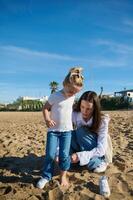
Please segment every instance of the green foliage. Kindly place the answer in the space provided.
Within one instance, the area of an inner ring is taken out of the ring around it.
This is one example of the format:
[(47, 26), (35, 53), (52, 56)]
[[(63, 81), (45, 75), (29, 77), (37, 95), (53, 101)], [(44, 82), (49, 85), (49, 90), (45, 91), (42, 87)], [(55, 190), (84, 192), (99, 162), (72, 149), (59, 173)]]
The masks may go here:
[(0, 106), (0, 111), (16, 111), (17, 110), (17, 106), (12, 104), (8, 104), (6, 105), (5, 105), (1, 107)]
[(57, 82), (53, 81), (51, 83), (50, 81), (49, 87), (50, 85), (51, 93), (51, 94), (58, 90), (58, 86), (59, 84)]
[(125, 99), (122, 97), (111, 97), (109, 98), (102, 98), (100, 102), (101, 102), (102, 111), (103, 110), (115, 110), (124, 109), (128, 109), (132, 108), (132, 104), (127, 100), (129, 99)]
[(0, 107), (0, 111), (42, 111), (43, 103), (41, 101), (37, 100), (24, 100), (20, 98), (19, 97), (16, 101), (11, 104), (9, 104), (3, 107)]
[(21, 103), (19, 109), (22, 109), (24, 111), (41, 111), (43, 106), (43, 103), (38, 100), (24, 100), (22, 104)]
[(19, 105), (23, 103), (23, 97), (19, 96), (21, 97), (18, 97), (16, 101), (13, 102), (14, 106), (15, 104), (18, 105)]

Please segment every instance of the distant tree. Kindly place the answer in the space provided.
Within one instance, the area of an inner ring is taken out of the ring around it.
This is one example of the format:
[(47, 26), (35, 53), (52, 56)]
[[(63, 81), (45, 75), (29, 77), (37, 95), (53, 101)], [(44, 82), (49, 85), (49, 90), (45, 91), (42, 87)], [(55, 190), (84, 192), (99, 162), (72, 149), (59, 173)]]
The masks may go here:
[(57, 82), (53, 81), (51, 83), (50, 81), (49, 87), (50, 85), (51, 93), (51, 94), (58, 90), (58, 86), (59, 84)]
[(23, 97), (20, 96), (16, 99), (17, 100), (12, 103), (14, 104), (18, 104), (19, 105), (23, 103)]
[(17, 98), (16, 101), (13, 102), (13, 105), (18, 107), (19, 108), (20, 106), (22, 111), (24, 106), (23, 96), (22, 98), (21, 96)]
[(100, 102), (101, 102), (102, 109), (105, 110), (112, 110), (127, 109), (132, 109), (133, 107), (131, 102), (127, 102), (129, 101), (127, 100), (122, 101), (121, 98), (122, 97), (111, 97), (107, 99), (106, 98), (102, 98)]

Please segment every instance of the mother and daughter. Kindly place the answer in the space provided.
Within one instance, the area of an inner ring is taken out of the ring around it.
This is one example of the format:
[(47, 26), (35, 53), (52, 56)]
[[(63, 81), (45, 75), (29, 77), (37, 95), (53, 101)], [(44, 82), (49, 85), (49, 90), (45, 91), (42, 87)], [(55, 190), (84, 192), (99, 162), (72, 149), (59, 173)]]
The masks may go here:
[(60, 181), (62, 186), (68, 186), (67, 175), (71, 163), (76, 163), (82, 166), (87, 165), (88, 169), (97, 172), (101, 172), (105, 171), (109, 162), (111, 162), (112, 156), (112, 149), (111, 142), (110, 138), (108, 134), (109, 115), (103, 115), (100, 110), (100, 104), (99, 99), (96, 93), (92, 91), (88, 91), (82, 94), (77, 104), (75, 109), (73, 111), (73, 105), (75, 97), (75, 94), (79, 92), (83, 87), (83, 83), (82, 68), (76, 67), (71, 69), (65, 78), (63, 82), (63, 89), (52, 94), (50, 96), (43, 108), (43, 113), (46, 124), (48, 128), (46, 150), (45, 160), (41, 179), (37, 182), (37, 187), (41, 189), (45, 186), (45, 184), (51, 180), (53, 175), (55, 159), (57, 154), (57, 147), (59, 147), (58, 157), (60, 170)]

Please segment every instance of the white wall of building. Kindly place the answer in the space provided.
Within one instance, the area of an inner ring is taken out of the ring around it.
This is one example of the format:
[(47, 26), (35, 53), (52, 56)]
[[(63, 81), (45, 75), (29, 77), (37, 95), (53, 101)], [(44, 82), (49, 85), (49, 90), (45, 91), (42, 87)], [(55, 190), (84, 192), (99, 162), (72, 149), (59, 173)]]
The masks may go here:
[(127, 96), (128, 96), (132, 98), (133, 98), (133, 92), (127, 92)]
[(38, 97), (33, 97), (26, 96), (22, 97), (23, 99), (24, 100), (38, 100), (42, 102), (44, 102), (48, 100), (48, 96)]

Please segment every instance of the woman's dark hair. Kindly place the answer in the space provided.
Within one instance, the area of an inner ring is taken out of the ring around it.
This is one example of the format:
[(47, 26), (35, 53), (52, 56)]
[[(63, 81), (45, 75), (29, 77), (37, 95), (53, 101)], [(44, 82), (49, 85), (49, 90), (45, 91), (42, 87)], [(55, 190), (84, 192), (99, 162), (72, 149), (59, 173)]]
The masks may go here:
[(100, 103), (99, 98), (95, 92), (93, 91), (87, 91), (83, 93), (80, 98), (78, 102), (77, 103), (76, 107), (75, 107), (74, 111), (79, 112), (80, 112), (81, 101), (83, 100), (87, 101), (91, 103), (93, 103), (93, 111), (92, 115), (93, 117), (93, 121), (91, 127), (88, 129), (91, 131), (97, 133), (97, 131), (99, 128), (101, 121), (101, 107)]

